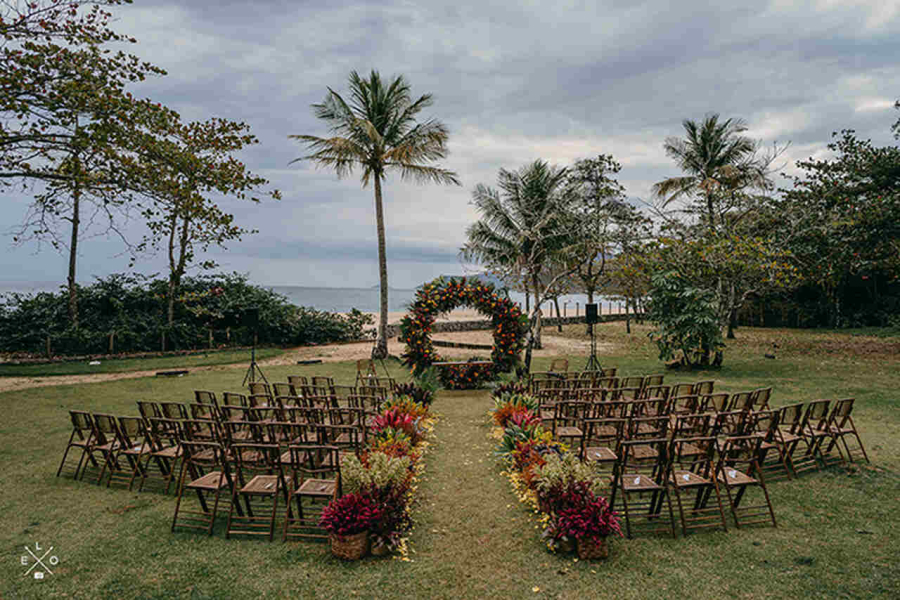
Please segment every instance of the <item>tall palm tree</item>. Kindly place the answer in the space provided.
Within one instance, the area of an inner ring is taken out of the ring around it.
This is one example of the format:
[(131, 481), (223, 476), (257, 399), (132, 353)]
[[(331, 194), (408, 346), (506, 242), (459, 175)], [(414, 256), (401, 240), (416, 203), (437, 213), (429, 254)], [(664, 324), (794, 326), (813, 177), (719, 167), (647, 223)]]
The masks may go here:
[(500, 169), (498, 176), (499, 191), (479, 183), (473, 193), (473, 202), (482, 217), (467, 229), (467, 242), (460, 251), (465, 260), (476, 261), (523, 283), (527, 294), (530, 288), (535, 297), (530, 339), (540, 347), (540, 329), (539, 308), (542, 271), (549, 265), (555, 251), (568, 242), (567, 229), (562, 224), (566, 211), (560, 210), (567, 170), (550, 166), (544, 161), (538, 160), (515, 171)]
[(723, 192), (732, 193), (744, 187), (765, 187), (769, 181), (766, 175), (767, 161), (759, 157), (757, 152), (758, 146), (754, 140), (742, 135), (747, 129), (745, 122), (739, 119), (720, 120), (719, 114), (709, 114), (699, 123), (689, 119), (683, 121), (685, 138), (669, 137), (663, 145), (666, 153), (686, 175), (661, 180), (653, 186), (653, 192), (667, 204), (680, 198), (699, 198), (710, 231), (714, 232), (717, 227), (717, 201)]
[(385, 235), (382, 194), (382, 183), (389, 171), (398, 171), (402, 180), (461, 185), (455, 172), (428, 164), (446, 157), (447, 128), (433, 118), (417, 124), (415, 115), (433, 103), (431, 93), (412, 100), (409, 85), (401, 74), (384, 83), (378, 72), (374, 70), (364, 79), (354, 70), (349, 77), (350, 97), (348, 102), (330, 87), (323, 103), (312, 105), (315, 116), (327, 123), (331, 137), (304, 135), (288, 136), (306, 144), (311, 153), (292, 161), (311, 160), (322, 166), (333, 168), (339, 178), (352, 174), (358, 166), (361, 170), (361, 181), (364, 188), (373, 180), (374, 186), (380, 285), (380, 315), (373, 358), (387, 357), (388, 280), (385, 247)]

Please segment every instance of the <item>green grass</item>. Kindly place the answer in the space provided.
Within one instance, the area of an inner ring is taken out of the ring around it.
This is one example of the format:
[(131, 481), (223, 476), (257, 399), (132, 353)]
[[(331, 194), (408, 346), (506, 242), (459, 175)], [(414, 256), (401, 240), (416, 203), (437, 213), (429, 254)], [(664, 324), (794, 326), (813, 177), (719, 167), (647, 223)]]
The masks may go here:
[[(77, 386), (58, 386), (0, 394), (0, 408), (6, 416), (0, 424), (0, 514), (4, 514), (0, 542), (6, 562), (0, 584), (1, 598), (258, 598), (262, 597), (387, 598), (518, 598), (831, 597), (900, 597), (900, 566), (896, 559), (900, 538), (895, 510), (900, 492), (900, 444), (896, 441), (900, 360), (891, 341), (827, 333), (742, 329), (727, 351), (725, 366), (716, 372), (667, 373), (667, 383), (713, 377), (727, 392), (772, 384), (775, 405), (794, 400), (856, 396), (858, 421), (873, 464), (853, 471), (833, 468), (769, 486), (780, 527), (695, 534), (675, 540), (656, 537), (613, 541), (610, 560), (593, 564), (547, 553), (528, 512), (518, 503), (493, 456), (486, 413), (491, 403), (486, 392), (441, 392), (433, 407), (441, 416), (419, 488), (410, 562), (375, 558), (347, 564), (332, 558), (325, 544), (224, 540), (221, 523), (212, 539), (190, 533), (168, 533), (175, 499), (160, 494), (103, 488), (54, 476), (68, 431), (67, 408), (135, 414), (134, 399), (188, 401), (192, 389), (237, 390), (243, 374), (237, 370), (193, 373), (185, 378), (162, 380), (147, 378)], [(623, 374), (662, 371), (643, 329), (628, 337), (620, 325), (599, 328), (603, 365), (617, 365)], [(16, 558), (37, 541), (61, 558), (55, 574), (40, 582), (24, 578)], [(285, 380), (288, 374), (331, 374), (344, 383), (352, 382), (356, 368), (351, 362), (266, 369), (269, 380)], [(780, 339), (779, 357), (773, 361), (761, 357), (775, 336)], [(584, 355), (569, 357), (573, 369), (587, 361)], [(549, 358), (535, 360), (535, 371), (548, 367)], [(575, 326), (565, 333), (576, 338), (584, 334)], [(403, 371), (389, 362), (395, 377)]]
[[(249, 361), (250, 350), (239, 351), (220, 351), (179, 356), (173, 356), (154, 358), (137, 358), (105, 360), (100, 358), (100, 365), (90, 365), (88, 360), (42, 364), (0, 364), (0, 377), (34, 377), (76, 375), (174, 369), (189, 369), (193, 367), (230, 364)], [(285, 351), (275, 348), (263, 348), (256, 351), (257, 360), (261, 360), (281, 355)]]

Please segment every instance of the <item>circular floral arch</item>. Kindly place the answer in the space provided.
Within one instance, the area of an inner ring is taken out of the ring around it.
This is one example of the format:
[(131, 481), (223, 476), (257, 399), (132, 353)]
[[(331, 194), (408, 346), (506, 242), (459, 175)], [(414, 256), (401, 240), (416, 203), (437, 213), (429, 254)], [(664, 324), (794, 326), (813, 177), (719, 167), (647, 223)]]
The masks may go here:
[(524, 335), (527, 325), (527, 317), (523, 315), (518, 305), (507, 297), (499, 295), (494, 286), (477, 280), (469, 281), (464, 278), (452, 278), (448, 280), (440, 277), (417, 289), (415, 301), (411, 306), (408, 315), (401, 320), (401, 340), (407, 344), (403, 356), (404, 364), (412, 369), (414, 375), (419, 375), (441, 357), (434, 351), (430, 336), (437, 316), (461, 306), (468, 306), (491, 318), (492, 322), (494, 343), (491, 356), (495, 372), (506, 372), (518, 365), (519, 355), (524, 346)]

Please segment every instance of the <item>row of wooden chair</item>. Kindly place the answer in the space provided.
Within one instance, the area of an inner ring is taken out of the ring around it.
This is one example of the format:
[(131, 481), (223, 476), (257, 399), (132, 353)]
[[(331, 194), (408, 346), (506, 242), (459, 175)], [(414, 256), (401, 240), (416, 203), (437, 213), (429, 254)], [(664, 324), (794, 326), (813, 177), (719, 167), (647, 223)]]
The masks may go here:
[[(159, 480), (167, 494), (180, 466), (176, 490), (177, 499), (172, 527), (201, 528), (210, 534), (225, 491), (229, 509), (226, 535), (267, 533), (271, 540), (280, 496), (285, 502), (283, 539), (298, 537), (325, 537), (316, 524), (321, 505), (339, 492), (340, 455), (359, 452), (362, 448), (365, 426), (361, 423), (335, 424), (322, 417), (328, 411), (318, 410), (321, 422), (314, 421), (310, 412), (306, 421), (219, 421), (211, 419), (170, 419), (163, 417), (126, 417), (70, 411), (73, 427), (57, 475), (75, 460), (69, 456), (72, 449), (81, 451), (73, 470), (75, 478), (84, 478), (89, 463), (98, 468), (96, 483), (121, 483), (131, 489), (136, 485), (141, 492), (148, 479)], [(272, 510), (263, 518), (254, 516), (254, 503), (258, 500), (272, 501)], [(183, 506), (185, 492), (196, 494), (199, 510)], [(284, 478), (290, 472), (290, 484)], [(243, 509), (237, 499), (244, 499)]]

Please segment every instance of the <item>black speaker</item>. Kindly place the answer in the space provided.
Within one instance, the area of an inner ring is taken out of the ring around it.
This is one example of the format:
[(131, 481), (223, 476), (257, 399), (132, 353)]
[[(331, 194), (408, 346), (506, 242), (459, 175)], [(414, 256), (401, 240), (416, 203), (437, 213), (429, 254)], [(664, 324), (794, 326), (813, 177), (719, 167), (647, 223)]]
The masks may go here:
[(242, 325), (250, 328), (254, 329), (258, 328), (259, 320), (259, 308), (257, 307), (245, 308), (242, 315)]
[(587, 324), (595, 324), (599, 322), (598, 315), (598, 304), (594, 303), (590, 304), (585, 304), (585, 315)]
[(224, 328), (233, 328), (241, 326), (241, 313), (237, 310), (227, 310), (223, 312), (222, 317), (219, 322), (220, 326)]

